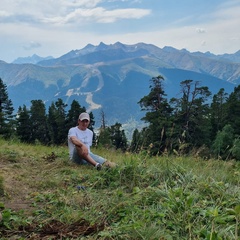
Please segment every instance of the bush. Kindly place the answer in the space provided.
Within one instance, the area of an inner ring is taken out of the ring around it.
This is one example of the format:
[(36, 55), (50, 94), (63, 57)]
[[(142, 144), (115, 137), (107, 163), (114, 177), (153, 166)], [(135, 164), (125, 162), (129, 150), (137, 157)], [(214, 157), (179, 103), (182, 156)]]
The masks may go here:
[(233, 128), (229, 124), (225, 126), (224, 126), (223, 130), (218, 132), (213, 144), (212, 147), (213, 152), (217, 158), (221, 158), (221, 159), (225, 160), (229, 157), (230, 151), (233, 145), (233, 141), (234, 137)]
[(240, 139), (235, 139), (233, 144), (232, 151), (232, 155), (235, 159), (239, 161), (240, 159)]

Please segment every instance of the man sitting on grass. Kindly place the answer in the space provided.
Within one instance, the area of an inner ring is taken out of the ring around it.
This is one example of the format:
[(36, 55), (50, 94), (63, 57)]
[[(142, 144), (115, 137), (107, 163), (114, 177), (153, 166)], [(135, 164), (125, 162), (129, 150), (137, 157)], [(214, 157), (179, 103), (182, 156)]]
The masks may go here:
[(79, 115), (78, 124), (78, 126), (70, 128), (70, 129), (68, 133), (68, 143), (70, 159), (74, 162), (78, 164), (90, 164), (94, 166), (97, 170), (101, 169), (103, 164), (107, 167), (113, 167), (116, 165), (115, 164), (108, 161), (106, 159), (91, 152), (90, 147), (92, 146), (93, 136), (93, 132), (89, 129), (88, 128), (90, 121), (90, 117), (88, 113), (84, 112)]

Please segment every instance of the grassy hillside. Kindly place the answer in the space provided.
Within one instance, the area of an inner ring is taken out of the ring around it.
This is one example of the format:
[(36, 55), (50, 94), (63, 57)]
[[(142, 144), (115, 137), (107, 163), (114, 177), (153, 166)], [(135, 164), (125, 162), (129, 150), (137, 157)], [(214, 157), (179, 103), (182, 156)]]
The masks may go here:
[(212, 160), (207, 161), (191, 157), (149, 157), (146, 153), (139, 155), (125, 154), (105, 149), (94, 149), (94, 152), (104, 156), (118, 164), (117, 168), (98, 171), (89, 166), (76, 166), (68, 161), (68, 152), (66, 146), (56, 147), (46, 147), (39, 145), (34, 146), (22, 144), (15, 141), (7, 142), (0, 139), (0, 210), (2, 217), (0, 224), (0, 239), (157, 239), (167, 240), (172, 239), (240, 239), (240, 162), (227, 162)]

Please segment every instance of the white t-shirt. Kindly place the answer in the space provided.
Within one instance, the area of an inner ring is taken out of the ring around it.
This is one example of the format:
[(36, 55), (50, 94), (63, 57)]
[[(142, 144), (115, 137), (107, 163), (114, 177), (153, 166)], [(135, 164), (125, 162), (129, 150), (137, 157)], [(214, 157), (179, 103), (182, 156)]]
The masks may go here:
[(93, 132), (89, 129), (87, 128), (85, 131), (81, 130), (76, 126), (71, 128), (68, 133), (68, 139), (69, 155), (71, 160), (74, 152), (75, 146), (70, 139), (70, 137), (74, 136), (78, 139), (84, 144), (88, 147), (88, 151), (90, 152), (90, 147), (92, 146)]

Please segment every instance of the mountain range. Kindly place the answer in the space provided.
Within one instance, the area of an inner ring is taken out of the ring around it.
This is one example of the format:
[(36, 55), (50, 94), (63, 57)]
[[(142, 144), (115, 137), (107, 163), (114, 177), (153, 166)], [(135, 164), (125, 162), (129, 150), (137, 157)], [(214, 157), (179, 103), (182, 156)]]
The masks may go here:
[(114, 44), (107, 45), (102, 43), (96, 46), (89, 44), (85, 47), (79, 50), (73, 50), (65, 54), (58, 58), (49, 57), (43, 58), (36, 55), (26, 58), (18, 58), (12, 63), (7, 63), (0, 60), (0, 77), (7, 86), (9, 97), (12, 100), (15, 110), (20, 106), (26, 105), (28, 108), (31, 104), (31, 100), (43, 99), (47, 107), (53, 102), (60, 98), (69, 106), (74, 99), (87, 108), (87, 111), (92, 111), (95, 117), (96, 125), (100, 124), (100, 111), (104, 112), (109, 125), (118, 122), (125, 124), (131, 122), (138, 126), (141, 118), (145, 113), (141, 111), (138, 101), (150, 92), (150, 79), (159, 75), (163, 76), (165, 80), (164, 89), (169, 99), (172, 97), (181, 97), (180, 81), (189, 80), (199, 81), (202, 86), (208, 86), (213, 95), (218, 92), (223, 87), (227, 93), (231, 93), (240, 82), (240, 50), (233, 54), (229, 54), (215, 55), (209, 52), (204, 53), (198, 52), (190, 52), (185, 49), (180, 50), (170, 47), (160, 48), (151, 44), (140, 43), (128, 45), (117, 42)]

